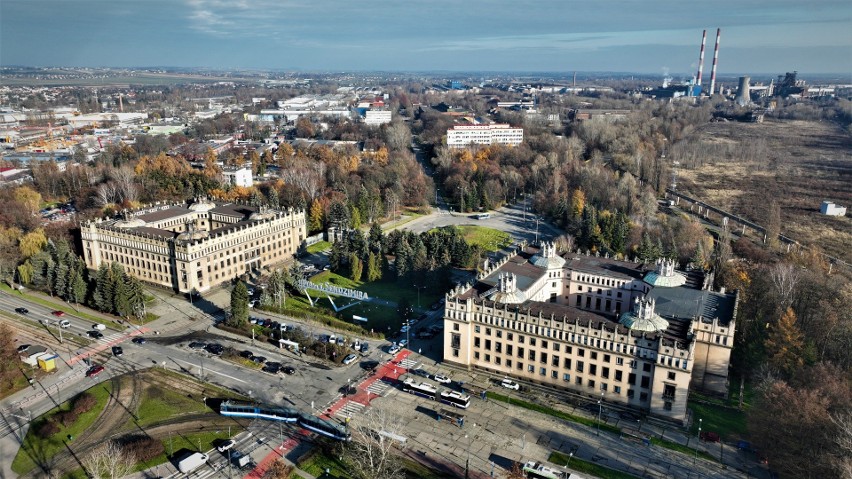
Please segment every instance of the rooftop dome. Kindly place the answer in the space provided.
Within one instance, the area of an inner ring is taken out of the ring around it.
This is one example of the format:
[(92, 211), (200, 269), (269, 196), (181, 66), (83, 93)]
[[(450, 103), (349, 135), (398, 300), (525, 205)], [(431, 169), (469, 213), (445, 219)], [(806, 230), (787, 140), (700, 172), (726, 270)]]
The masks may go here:
[(500, 273), (498, 277), (498, 284), (493, 290), (486, 293), (490, 300), (501, 303), (510, 304), (519, 304), (525, 301), (525, 294), (517, 289), (517, 277), (512, 273)]
[(553, 242), (549, 243), (543, 243), (539, 252), (530, 259), (530, 262), (536, 266), (547, 270), (554, 269), (560, 269), (565, 265), (566, 261), (561, 257), (556, 254), (555, 246)]
[(656, 287), (676, 287), (684, 285), (687, 279), (685, 275), (674, 270), (675, 260), (665, 259), (658, 259), (656, 263), (657, 267), (655, 271), (650, 272), (645, 276), (644, 281), (649, 284)]
[(145, 221), (137, 217), (133, 217), (128, 219), (119, 220), (114, 223), (114, 227), (115, 226), (119, 228), (134, 228), (144, 226), (148, 224)]
[(203, 213), (208, 211), (216, 207), (214, 203), (210, 201), (205, 198), (198, 199), (192, 204), (188, 207), (191, 211)]
[(647, 332), (653, 332), (662, 331), (668, 328), (669, 322), (654, 312), (655, 303), (654, 299), (647, 300), (636, 298), (633, 310), (622, 314), (619, 320), (619, 323), (631, 330)]

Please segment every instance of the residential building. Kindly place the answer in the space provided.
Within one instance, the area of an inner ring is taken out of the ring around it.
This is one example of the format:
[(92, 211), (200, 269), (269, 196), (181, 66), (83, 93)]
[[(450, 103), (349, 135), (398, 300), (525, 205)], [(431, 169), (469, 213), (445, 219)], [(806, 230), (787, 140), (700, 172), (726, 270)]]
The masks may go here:
[(233, 186), (251, 187), (253, 184), (252, 166), (249, 161), (245, 164), (240, 166), (228, 166), (226, 165), (222, 167), (222, 174), (225, 182)]
[(587, 397), (629, 405), (658, 417), (683, 423), (687, 416), (687, 399), (691, 387), (723, 395), (727, 390), (728, 368), (735, 330), (736, 294), (708, 290), (712, 280), (700, 273), (675, 271), (673, 261), (659, 261), (651, 271), (638, 263), (570, 253), (561, 258), (551, 243), (539, 248), (523, 248), (480, 274), (474, 284), (459, 286), (446, 295), (444, 361), (565, 389)]
[(85, 260), (88, 268), (97, 269), (103, 263), (117, 262), (123, 265), (127, 273), (149, 283), (171, 288), (182, 293), (203, 292), (243, 274), (257, 274), (260, 270), (290, 260), (306, 237), (305, 214), (303, 210), (276, 210), (231, 203), (216, 203), (206, 200), (197, 200), (190, 204), (176, 204), (154, 205), (107, 220), (88, 221), (80, 226)]
[(366, 110), (365, 115), (365, 124), (375, 126), (392, 122), (392, 112), (388, 110)]
[(447, 146), (453, 148), (463, 148), (473, 145), (482, 145), (501, 144), (505, 145), (516, 146), (523, 142), (523, 128), (514, 128), (507, 124), (491, 124), (489, 125), (457, 125), (447, 130)]

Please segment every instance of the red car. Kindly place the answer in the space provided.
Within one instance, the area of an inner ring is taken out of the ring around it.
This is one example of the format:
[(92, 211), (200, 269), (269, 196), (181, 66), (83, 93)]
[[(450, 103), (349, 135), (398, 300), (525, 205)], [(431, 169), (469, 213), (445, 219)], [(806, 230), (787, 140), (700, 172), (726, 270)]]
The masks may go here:
[(88, 377), (94, 377), (96, 376), (105, 370), (104, 366), (100, 365), (94, 365), (87, 370), (86, 375)]
[(700, 439), (706, 442), (711, 442), (715, 443), (720, 441), (720, 437), (718, 433), (714, 432), (706, 431), (700, 434)]
[(51, 314), (58, 317), (61, 317), (65, 315), (65, 313), (64, 311), (56, 310), (51, 313)]

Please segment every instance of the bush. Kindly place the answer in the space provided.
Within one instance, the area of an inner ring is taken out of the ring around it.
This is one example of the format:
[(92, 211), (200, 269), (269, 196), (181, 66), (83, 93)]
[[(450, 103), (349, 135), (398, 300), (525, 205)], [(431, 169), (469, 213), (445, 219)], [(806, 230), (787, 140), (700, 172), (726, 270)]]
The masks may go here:
[(96, 399), (93, 395), (84, 392), (76, 397), (74, 401), (72, 411), (78, 415), (85, 413), (91, 410), (97, 403)]
[(47, 439), (59, 432), (60, 428), (55, 422), (49, 420), (44, 422), (38, 426), (36, 433), (39, 437), (43, 439)]
[(53, 416), (53, 420), (60, 423), (65, 427), (67, 427), (75, 423), (80, 415), (73, 409), (68, 411), (61, 411), (57, 413)]
[(133, 435), (120, 439), (118, 442), (123, 452), (129, 456), (133, 457), (140, 462), (145, 462), (164, 454), (164, 448), (162, 442), (147, 436)]

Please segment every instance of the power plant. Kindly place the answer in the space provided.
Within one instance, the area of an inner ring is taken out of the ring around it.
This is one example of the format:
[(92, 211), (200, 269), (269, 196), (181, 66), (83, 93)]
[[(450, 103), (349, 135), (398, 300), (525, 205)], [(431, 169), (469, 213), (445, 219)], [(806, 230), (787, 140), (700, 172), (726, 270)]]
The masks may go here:
[(747, 105), (751, 103), (750, 90), (750, 76), (743, 76), (739, 78), (739, 84), (737, 93), (734, 101), (739, 105), (743, 106)]
[[(713, 61), (711, 73), (711, 81), (710, 88), (708, 93), (709, 97), (713, 95), (715, 91), (715, 87), (717, 67), (718, 57), (720, 42), (720, 33), (721, 29), (717, 28), (716, 40), (715, 44)], [(703, 44), (702, 47), (703, 50)]]

